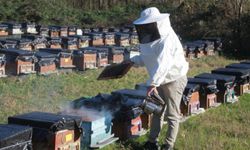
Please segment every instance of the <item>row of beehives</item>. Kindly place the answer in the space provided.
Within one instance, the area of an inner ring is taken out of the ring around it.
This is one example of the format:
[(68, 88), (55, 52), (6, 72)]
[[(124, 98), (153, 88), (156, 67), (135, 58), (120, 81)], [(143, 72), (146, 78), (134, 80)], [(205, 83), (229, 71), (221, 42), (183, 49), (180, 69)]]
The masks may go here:
[(150, 125), (150, 116), (142, 113), (142, 110), (138, 107), (142, 102), (139, 100), (132, 99), (124, 101), (122, 94), (123, 95), (130, 91), (128, 90), (114, 91), (111, 95), (105, 94), (100, 94), (91, 98), (81, 98), (71, 102), (70, 106), (66, 106), (64, 110), (56, 114), (41, 112), (32, 112), (14, 116), (8, 117), (8, 124), (4, 124), (0, 125), (0, 149), (3, 150), (21, 149), (48, 150), (57, 150), (59, 149), (66, 150), (70, 149), (75, 150), (93, 148), (101, 148), (118, 140), (125, 140), (132, 137), (136, 137), (145, 134)]
[(1, 43), (2, 47), (7, 48), (18, 48), (28, 50), (35, 50), (39, 48), (62, 48), (74, 50), (80, 48), (91, 46), (115, 45), (119, 46), (123, 46), (138, 45), (138, 36), (133, 26), (127, 26), (120, 28), (98, 28), (84, 29), (80, 29), (76, 27), (67, 27), (53, 26), (45, 27), (39, 26), (37, 30), (35, 24), (30, 25), (24, 24), (23, 28), (26, 32), (22, 33), (22, 26), (13, 24), (5, 24), (1, 23), (0, 26), (0, 39), (2, 39)]
[[(119, 139), (124, 140), (145, 134), (151, 123), (151, 115), (145, 114), (142, 108), (143, 103), (146, 96), (146, 86), (142, 84), (138, 84), (134, 89), (125, 89), (114, 91), (110, 94), (98, 94), (97, 96), (88, 98), (82, 98), (75, 100), (68, 106), (58, 114), (52, 114), (39, 112), (35, 112), (9, 117), (8, 120), (9, 125), (0, 125), (1, 134), (0, 137), (0, 146), (9, 148), (31, 146), (35, 149), (66, 149), (70, 147), (73, 149), (100, 148), (109, 144)], [(231, 64), (223, 68), (212, 70), (212, 73), (204, 73), (188, 79), (188, 83), (185, 89), (181, 105), (181, 111), (184, 117), (199, 113), (201, 107), (206, 109), (217, 106), (221, 103), (233, 103), (237, 101), (237, 97), (250, 91), (249, 83), (250, 61), (235, 64)], [(28, 125), (29, 127), (17, 126), (12, 124), (24, 125)], [(33, 126), (33, 136), (31, 136), (32, 128)]]
[(200, 40), (198, 40), (190, 42), (185, 42), (183, 43), (183, 47), (185, 52), (184, 54), (187, 58), (192, 59), (196, 58), (200, 58), (206, 55), (211, 56), (215, 55), (215, 53), (220, 53), (222, 49), (222, 42), (220, 38), (215, 38), (217, 37), (211, 38), (213, 37), (206, 37), (208, 38), (203, 38)]
[(127, 47), (104, 46), (100, 47), (88, 47), (73, 51), (62, 49), (54, 49), (48, 48), (40, 49), (35, 52), (17, 49), (0, 49), (0, 77), (3, 77), (7, 75), (18, 75), (34, 73), (45, 75), (52, 73), (55, 73), (61, 70), (70, 70), (74, 69), (78, 70), (83, 71), (87, 69), (93, 69), (106, 66), (110, 64), (119, 63), (123, 61), (127, 57), (131, 57), (135, 55), (139, 55), (139, 50), (135, 47)]

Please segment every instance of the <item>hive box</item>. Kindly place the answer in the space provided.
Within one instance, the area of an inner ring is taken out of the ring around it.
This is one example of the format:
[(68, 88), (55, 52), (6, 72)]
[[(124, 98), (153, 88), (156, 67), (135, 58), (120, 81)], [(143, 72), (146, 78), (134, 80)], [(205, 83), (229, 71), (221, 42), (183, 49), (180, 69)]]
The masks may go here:
[(28, 39), (7, 39), (5, 44), (9, 44), (12, 46), (6, 46), (12, 48), (16, 48), (20, 49), (27, 50), (31, 51), (32, 49), (32, 41)]
[(144, 129), (142, 127), (142, 122), (140, 116), (139, 116), (135, 118), (130, 120), (125, 121), (121, 121), (113, 120), (113, 124), (112, 131), (115, 135), (115, 136), (119, 137), (120, 140), (125, 140), (131, 138), (140, 136), (145, 134), (146, 133)]
[(17, 48), (21, 49), (26, 50), (32, 51), (33, 49), (33, 44), (32, 40), (28, 39), (20, 39), (18, 42)]
[(52, 38), (59, 37), (60, 35), (60, 27), (56, 26), (49, 26), (49, 36)]
[(9, 36), (10, 35), (18, 35), (23, 34), (22, 29), (22, 28), (21, 24), (17, 23), (1, 23), (7, 25), (8, 27)]
[(17, 42), (16, 40), (8, 39), (4, 40), (2, 40), (0, 41), (2, 48), (8, 48), (6, 49), (11, 48), (16, 48), (18, 43)]
[(114, 64), (121, 63), (124, 59), (124, 49), (126, 48), (122, 47), (118, 47), (117, 46), (113, 47), (108, 47), (109, 49), (108, 56), (109, 64), (111, 64), (116, 63)]
[(48, 47), (51, 48), (58, 49), (62, 48), (62, 39), (58, 37), (48, 37), (47, 39), (48, 43)]
[(62, 40), (63, 48), (66, 49), (70, 50), (74, 50), (78, 49), (77, 38), (75, 37), (63, 37)]
[(217, 96), (216, 94), (218, 91), (216, 84), (216, 80), (215, 79), (211, 79), (193, 78), (188, 78), (188, 83), (195, 84), (199, 84), (200, 86), (199, 94), (200, 102), (200, 106), (203, 108), (207, 109), (211, 107), (215, 107), (219, 106), (220, 103), (217, 102)]
[(134, 33), (131, 33), (130, 38), (130, 45), (138, 45), (139, 43), (139, 41), (138, 36), (136, 32), (132, 32)]
[(104, 38), (104, 45), (115, 45), (115, 34), (112, 32), (107, 32), (103, 34)]
[(71, 35), (76, 35), (77, 31), (77, 27), (75, 26), (69, 26), (68, 29), (68, 33), (69, 37)]
[(36, 63), (35, 68), (38, 74), (45, 75), (53, 73), (57, 72), (56, 71), (56, 65), (55, 63), (57, 56), (56, 54), (53, 54), (45, 52), (43, 52), (39, 51), (35, 53), (36, 58), (37, 56), (38, 61)]
[(28, 39), (32, 41), (32, 45), (33, 49), (32, 47), (33, 50), (37, 50), (41, 48), (46, 48), (47, 44), (47, 40), (44, 36), (36, 35), (23, 35), (22, 38)]
[[(226, 66), (226, 68), (235, 68), (244, 69), (248, 69), (249, 71), (250, 67), (250, 62), (249, 64), (247, 63), (241, 62), (243, 63), (237, 63), (231, 64)], [(250, 79), (248, 79), (249, 87), (248, 85), (248, 89), (245, 85), (242, 90), (246, 93), (250, 93)]]
[[(91, 48), (97, 52), (97, 59), (96, 57), (97, 61), (96, 59), (97, 65), (97, 67), (104, 67), (108, 65), (108, 48), (104, 47), (93, 47)], [(91, 47), (87, 48), (88, 49)]]
[(22, 23), (22, 29), (23, 29), (25, 34), (37, 34), (38, 33), (36, 29), (36, 24), (32, 23)]
[(81, 127), (84, 132), (82, 134), (81, 141), (82, 149), (91, 148), (101, 148), (118, 140), (119, 139), (114, 137), (114, 136), (115, 135), (111, 133), (112, 126), (112, 122), (111, 121), (112, 117), (109, 115), (105, 115), (105, 114), (94, 107), (90, 108), (88, 108), (83, 105), (81, 106), (85, 108), (86, 109), (75, 109), (68, 112), (71, 115), (79, 116), (81, 119)]
[(183, 97), (181, 103), (181, 107), (180, 105), (181, 112), (183, 115), (184, 116), (190, 116), (188, 115), (196, 114), (200, 112), (200, 105), (199, 94), (199, 90), (200, 86), (197, 84), (192, 84), (188, 83), (185, 88), (183, 93)]
[(85, 49), (79, 49), (81, 50), (77, 50), (73, 52), (73, 63), (76, 67), (76, 69), (83, 71), (87, 69), (95, 69), (97, 65), (96, 62), (97, 64), (96, 60), (97, 56), (96, 51)]
[(185, 55), (188, 59), (194, 59), (195, 57), (195, 52), (194, 52), (196, 48), (196, 47), (188, 43), (185, 43), (183, 47), (184, 47)]
[(56, 66), (61, 69), (72, 69), (76, 67), (73, 64), (73, 56), (72, 58), (73, 54), (72, 51), (67, 50), (63, 49), (52, 49), (46, 48), (48, 49), (39, 49), (39, 51), (44, 52), (50, 53), (52, 54), (56, 54), (57, 56)]
[(0, 53), (5, 54), (6, 58), (6, 73), (8, 74), (12, 74), (17, 75), (26, 74), (35, 73), (35, 65), (36, 59), (33, 53), (29, 51), (16, 49), (0, 49)]
[(89, 40), (90, 40), (89, 36), (84, 35), (86, 36), (84, 36), (78, 35), (75, 35), (71, 36), (68, 37), (72, 37), (77, 38), (77, 47), (78, 49), (82, 48), (89, 47)]
[(0, 150), (32, 150), (32, 145), (31, 141), (32, 137), (32, 129), (31, 127), (18, 125), (10, 124), (6, 125), (2, 124), (0, 126)]
[[(121, 90), (120, 90), (112, 92), (112, 95), (120, 101), (121, 101), (120, 107), (121, 107), (119, 111), (115, 114), (114, 122), (124, 122), (126, 126), (127, 125), (136, 118), (140, 120), (139, 126), (133, 127), (134, 128), (137, 130), (138, 134), (142, 134), (144, 133), (144, 129), (149, 129), (151, 125), (151, 119), (152, 115), (150, 115), (143, 113), (143, 111), (140, 106), (141, 106), (143, 102), (146, 97), (146, 92), (147, 91), (143, 90), (123, 89)], [(131, 135), (121, 135), (125, 138), (129, 137)], [(117, 131), (119, 135), (122, 131)], [(140, 119), (138, 118), (136, 117), (140, 117)]]
[(87, 34), (89, 35), (91, 40), (90, 41), (90, 46), (103, 46), (104, 44), (103, 37), (102, 33), (96, 32), (92, 32)]
[(5, 72), (6, 58), (4, 54), (0, 54), (0, 77), (5, 77), (6, 76)]
[(212, 73), (228, 75), (231, 75), (236, 77), (235, 80), (236, 85), (234, 89), (235, 89), (236, 96), (237, 95), (239, 96), (247, 92), (248, 91), (249, 83), (249, 75), (250, 69), (231, 68), (217, 68), (219, 69), (212, 70)]
[(61, 26), (60, 29), (60, 36), (63, 37), (67, 37), (68, 35), (68, 27), (64, 26)]
[(234, 88), (235, 76), (224, 75), (220, 74), (203, 73), (196, 76), (194, 77), (197, 78), (214, 79), (217, 81), (217, 87), (219, 91), (217, 94), (217, 101), (221, 103), (233, 103), (237, 101), (237, 98), (235, 94)]
[(2, 24), (0, 24), (0, 36), (7, 36), (8, 34), (8, 25)]
[(38, 112), (30, 112), (32, 113), (28, 113), (10, 117), (8, 119), (8, 123), (13, 124), (24, 125), (28, 126), (33, 127), (33, 132), (32, 141), (33, 149), (38, 150), (53, 150), (66, 149), (79, 150), (80, 148), (80, 140), (81, 132), (80, 125), (81, 121), (79, 117), (74, 116), (60, 115), (50, 113)]
[(130, 46), (130, 42), (129, 35), (130, 37), (129, 33), (125, 33), (117, 32), (119, 33), (115, 33), (115, 42), (117, 46)]
[(47, 26), (43, 26), (39, 25), (37, 28), (38, 32), (38, 34), (44, 37), (48, 37), (49, 35), (49, 28)]

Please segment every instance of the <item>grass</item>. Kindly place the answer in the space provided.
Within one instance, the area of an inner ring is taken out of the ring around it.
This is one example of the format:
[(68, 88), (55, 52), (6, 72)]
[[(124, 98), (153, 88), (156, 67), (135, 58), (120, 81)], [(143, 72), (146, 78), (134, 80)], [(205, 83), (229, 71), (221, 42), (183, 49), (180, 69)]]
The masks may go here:
[[(101, 70), (91, 70), (84, 72), (75, 72), (67, 74), (52, 75), (48, 77), (32, 75), (25, 77), (12, 77), (0, 79), (0, 123), (7, 123), (7, 117), (17, 114), (20, 114), (25, 112), (36, 111), (57, 112), (70, 101), (85, 96), (93, 96), (99, 93), (109, 93), (117, 89), (128, 88), (134, 88), (135, 83), (146, 82), (147, 74), (144, 68), (133, 68), (124, 78), (116, 80), (98, 81), (96, 79)], [(204, 114), (193, 117), (181, 125), (176, 144), (176, 149), (181, 150), (185, 149), (188, 150), (224, 149), (231, 150), (235, 149), (240, 150), (249, 149), (250, 145), (250, 128), (248, 128), (250, 121), (250, 95), (245, 94), (241, 97), (238, 103), (231, 105), (223, 105), (218, 108), (209, 110)], [(226, 65), (238, 61), (217, 56), (215, 57), (206, 57), (195, 60), (190, 60), (190, 68), (188, 76), (193, 76), (200, 73), (209, 71), (215, 68), (222, 67)], [(141, 149), (143, 144), (147, 139), (147, 135), (134, 139), (126, 141), (120, 141), (103, 148), (103, 150), (120, 149), (126, 150), (135, 149)], [(160, 143), (162, 143), (167, 129), (164, 127), (160, 137)]]

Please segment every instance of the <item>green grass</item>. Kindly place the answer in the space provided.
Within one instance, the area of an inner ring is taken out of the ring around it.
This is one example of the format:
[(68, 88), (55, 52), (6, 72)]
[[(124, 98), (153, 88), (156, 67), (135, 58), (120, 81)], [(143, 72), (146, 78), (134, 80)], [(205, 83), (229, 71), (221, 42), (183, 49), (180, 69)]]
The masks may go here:
[[(128, 88), (134, 88), (135, 83), (145, 82), (147, 78), (147, 74), (144, 68), (133, 68), (124, 78), (116, 80), (98, 81), (96, 79), (101, 70), (91, 70), (84, 72), (75, 72), (67, 74), (52, 75), (48, 77), (32, 75), (22, 78), (12, 77), (0, 79), (0, 123), (7, 123), (7, 117), (17, 114), (20, 114), (25, 112), (36, 111), (57, 112), (69, 102), (80, 97), (87, 96), (93, 96), (99, 93), (109, 93), (117, 89)], [(228, 149), (247, 150), (250, 146), (250, 128), (248, 127), (250, 123), (250, 95), (245, 94), (238, 103), (231, 105), (223, 105), (218, 108), (212, 109), (201, 115), (193, 117), (181, 125), (176, 144), (176, 149), (180, 150), (187, 149), (185, 150)], [(188, 75), (191, 76), (204, 72), (208, 72), (215, 68), (222, 67), (226, 65), (238, 61), (217, 56), (215, 57), (206, 57), (194, 60), (190, 60), (190, 69)], [(143, 144), (147, 139), (147, 135), (134, 139), (121, 142), (120, 141), (103, 148), (104, 150), (119, 149), (129, 150), (132, 149), (141, 149)], [(162, 143), (167, 129), (164, 127), (160, 137), (160, 143)]]

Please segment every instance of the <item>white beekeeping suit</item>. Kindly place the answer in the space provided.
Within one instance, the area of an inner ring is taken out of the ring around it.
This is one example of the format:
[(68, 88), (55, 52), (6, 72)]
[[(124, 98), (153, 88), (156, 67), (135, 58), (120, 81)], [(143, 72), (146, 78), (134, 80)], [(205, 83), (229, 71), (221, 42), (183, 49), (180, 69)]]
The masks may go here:
[(136, 56), (130, 59), (137, 65), (140, 66), (146, 66), (148, 72), (150, 77), (147, 83), (148, 85), (152, 85), (157, 87), (163, 84), (165, 84), (175, 80), (187, 74), (188, 68), (188, 64), (185, 59), (183, 49), (178, 37), (172, 28), (170, 22), (169, 18), (169, 14), (160, 14), (157, 8), (153, 8), (148, 11), (142, 12), (141, 17), (133, 22), (136, 27), (139, 38), (141, 55), (140, 56)]

